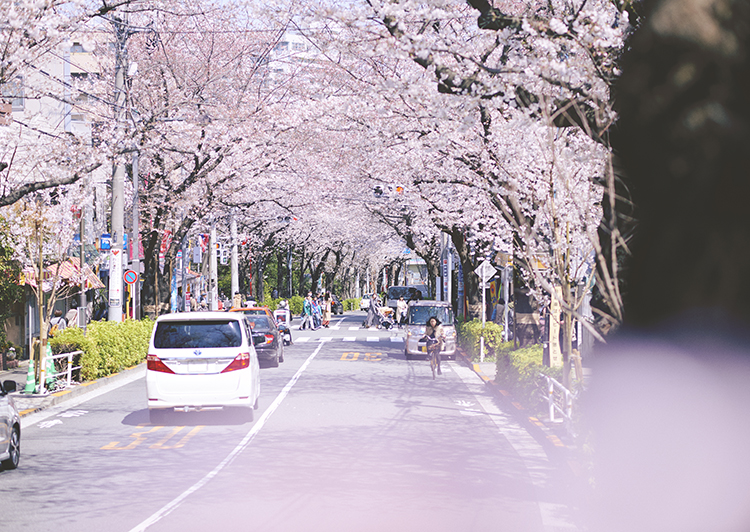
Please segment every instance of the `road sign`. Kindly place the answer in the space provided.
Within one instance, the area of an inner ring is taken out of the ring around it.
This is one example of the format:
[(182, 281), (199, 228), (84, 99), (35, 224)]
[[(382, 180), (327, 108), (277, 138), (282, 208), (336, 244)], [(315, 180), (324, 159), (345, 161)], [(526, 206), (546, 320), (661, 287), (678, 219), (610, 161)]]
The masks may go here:
[(133, 270), (128, 270), (124, 273), (123, 277), (124, 281), (128, 284), (133, 284), (137, 282), (138, 280), (138, 274)]
[(480, 277), (481, 281), (485, 283), (495, 275), (497, 271), (488, 260), (485, 259), (475, 270), (475, 273)]

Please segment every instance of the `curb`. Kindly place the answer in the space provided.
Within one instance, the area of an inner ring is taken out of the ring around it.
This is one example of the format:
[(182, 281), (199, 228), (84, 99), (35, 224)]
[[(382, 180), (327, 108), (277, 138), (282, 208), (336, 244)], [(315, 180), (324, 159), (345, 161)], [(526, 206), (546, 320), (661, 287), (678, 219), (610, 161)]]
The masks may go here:
[(91, 381), (75, 385), (68, 389), (53, 393), (43, 395), (39, 394), (29, 395), (21, 393), (15, 393), (11, 394), (17, 405), (28, 404), (28, 408), (19, 409), (19, 416), (24, 417), (42, 411), (56, 405), (86, 394), (92, 392), (97, 389), (122, 380), (140, 372), (145, 373), (145, 362), (136, 366), (126, 369), (114, 374)]

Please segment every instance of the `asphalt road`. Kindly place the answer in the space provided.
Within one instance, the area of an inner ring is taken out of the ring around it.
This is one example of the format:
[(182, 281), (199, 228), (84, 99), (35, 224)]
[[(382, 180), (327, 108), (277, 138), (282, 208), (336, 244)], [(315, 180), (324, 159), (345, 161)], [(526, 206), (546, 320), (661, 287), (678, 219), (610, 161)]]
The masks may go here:
[(179, 531), (207, 530), (343, 532), (362, 531), (544, 531), (576, 530), (566, 503), (568, 481), (565, 471), (511, 411), (506, 413), (472, 371), (455, 362), (443, 363), (444, 375), (433, 381), (427, 360), (405, 361), (401, 331), (356, 330), (364, 313), (352, 312), (332, 320), (332, 328), (311, 332), (294, 330), (295, 344), (286, 348), (285, 361), (279, 368), (262, 369), (260, 407), (252, 421), (233, 412), (175, 413), (163, 427), (149, 424), (143, 377), (72, 406), (63, 404), (23, 427), (20, 469), (0, 472), (0, 528), (14, 531)]

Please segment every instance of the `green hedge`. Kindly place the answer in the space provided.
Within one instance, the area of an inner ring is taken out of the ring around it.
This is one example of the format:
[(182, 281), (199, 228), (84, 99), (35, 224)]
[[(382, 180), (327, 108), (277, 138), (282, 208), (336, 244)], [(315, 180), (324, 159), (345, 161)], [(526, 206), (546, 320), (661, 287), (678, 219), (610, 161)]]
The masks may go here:
[(536, 412), (540, 413), (545, 411), (547, 403), (541, 392), (539, 373), (551, 376), (560, 382), (562, 375), (562, 367), (551, 368), (543, 364), (543, 347), (538, 344), (516, 350), (511, 349), (500, 352), (497, 358), (497, 371), (495, 381), (508, 391), (518, 400), (528, 408)]
[(343, 311), (360, 310), (360, 298), (349, 298), (351, 299), (346, 299), (342, 301)]
[[(457, 330), (458, 340), (465, 353), (471, 357), (474, 362), (479, 361), (480, 355), (480, 340), (482, 329), (482, 324), (480, 319), (475, 319), (467, 322), (457, 322)], [(485, 360), (495, 361), (496, 352), (500, 351), (507, 346), (502, 341), (503, 327), (493, 322), (485, 322)]]
[(289, 298), (282, 298), (272, 299), (268, 297), (265, 302), (260, 305), (264, 306), (268, 306), (271, 311), (277, 310), (278, 305), (281, 301), (285, 299), (288, 301), (290, 309), (292, 315), (300, 315), (302, 314), (304, 298), (298, 295), (296, 295)]
[[(485, 360), (495, 361), (497, 369), (495, 381), (512, 394), (514, 398), (531, 410), (541, 412), (545, 409), (546, 403), (539, 392), (539, 373), (551, 376), (559, 381), (562, 375), (562, 368), (551, 368), (543, 365), (543, 350), (541, 344), (514, 350), (514, 342), (502, 342), (502, 326), (490, 321), (485, 323)], [(480, 337), (482, 329), (481, 320), (475, 319), (470, 322), (457, 322), (457, 331), (459, 344), (466, 354), (470, 356), (474, 362), (479, 361), (479, 353)]]
[(97, 321), (89, 323), (85, 337), (82, 329), (73, 327), (67, 328), (50, 340), (52, 351), (56, 354), (80, 350), (84, 352), (75, 364), (81, 366), (80, 375), (82, 381), (91, 380), (110, 375), (141, 363), (146, 357), (154, 322), (148, 319), (142, 321), (126, 320), (121, 323), (105, 321)]

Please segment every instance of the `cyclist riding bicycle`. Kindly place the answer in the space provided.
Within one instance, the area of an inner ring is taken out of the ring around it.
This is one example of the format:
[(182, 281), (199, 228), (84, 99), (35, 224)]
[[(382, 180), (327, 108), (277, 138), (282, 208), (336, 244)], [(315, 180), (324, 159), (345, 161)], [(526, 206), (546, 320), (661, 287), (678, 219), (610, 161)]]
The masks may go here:
[(433, 372), (433, 379), (436, 367), (437, 371), (437, 375), (442, 375), (440, 363), (441, 363), (440, 351), (442, 351), (445, 339), (445, 332), (439, 320), (434, 315), (427, 320), (425, 331), (425, 336), (427, 339), (427, 350)]

